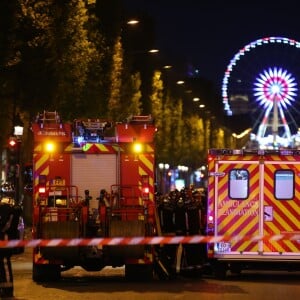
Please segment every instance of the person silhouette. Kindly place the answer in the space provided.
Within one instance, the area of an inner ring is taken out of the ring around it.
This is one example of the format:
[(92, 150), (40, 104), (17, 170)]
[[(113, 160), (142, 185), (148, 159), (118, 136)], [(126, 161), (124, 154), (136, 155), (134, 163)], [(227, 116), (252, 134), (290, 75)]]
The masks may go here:
[[(12, 249), (8, 248), (1, 248), (0, 251), (0, 299), (13, 299), (13, 275), (11, 261)], [(1, 201), (0, 204), (0, 240), (9, 240), (8, 233), (12, 225), (14, 214), (13, 207), (8, 203)]]

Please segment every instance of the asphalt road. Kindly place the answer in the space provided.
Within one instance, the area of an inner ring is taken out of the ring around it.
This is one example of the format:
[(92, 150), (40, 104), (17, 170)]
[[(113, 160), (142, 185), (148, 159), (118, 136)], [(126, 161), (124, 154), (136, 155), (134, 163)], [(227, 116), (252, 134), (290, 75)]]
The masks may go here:
[(38, 284), (32, 281), (32, 268), (31, 263), (32, 253), (32, 249), (28, 248), (23, 255), (13, 256), (14, 281), (15, 297), (19, 300), (41, 300), (46, 299), (65, 300), (69, 299), (80, 300), (98, 299), (105, 300), (165, 300), (172, 299), (189, 300), (193, 299), (226, 300), (277, 300), (287, 300), (299, 298), (300, 292), (300, 272), (272, 272), (268, 271), (252, 272), (244, 272), (239, 276), (230, 275), (225, 281), (220, 281), (205, 275), (199, 278), (195, 278), (186, 276), (179, 276), (175, 280), (160, 281), (156, 280), (149, 282), (129, 282), (125, 280), (123, 268), (106, 268), (99, 272), (87, 272), (79, 267), (74, 268), (64, 273), (60, 282)]

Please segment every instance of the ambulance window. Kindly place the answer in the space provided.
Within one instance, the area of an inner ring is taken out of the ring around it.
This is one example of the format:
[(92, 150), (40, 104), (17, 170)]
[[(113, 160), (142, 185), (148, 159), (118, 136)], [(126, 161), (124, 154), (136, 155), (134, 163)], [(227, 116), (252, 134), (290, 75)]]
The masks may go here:
[(275, 198), (279, 200), (290, 200), (294, 198), (295, 180), (294, 182), (295, 177), (294, 172), (291, 170), (279, 170), (275, 171), (275, 186), (274, 184), (275, 192)]
[(244, 200), (242, 199), (247, 199), (249, 195), (249, 172), (245, 169), (233, 169), (229, 171), (229, 197), (232, 199), (239, 199)]

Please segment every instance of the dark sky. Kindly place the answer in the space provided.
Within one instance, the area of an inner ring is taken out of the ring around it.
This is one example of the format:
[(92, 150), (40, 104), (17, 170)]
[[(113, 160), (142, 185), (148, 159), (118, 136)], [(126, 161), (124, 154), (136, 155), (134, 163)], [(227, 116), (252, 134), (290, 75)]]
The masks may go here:
[(176, 57), (184, 60), (199, 69), (200, 76), (213, 80), (220, 88), (225, 69), (235, 54), (244, 46), (257, 39), (269, 36), (282, 36), (300, 41), (300, 14), (299, 5), (297, 0), (274, 1), (270, 0), (233, 0), (153, 0), (123, 0), (126, 8), (131, 11), (145, 11), (155, 19), (157, 46), (168, 57), (175, 60), (171, 64), (176, 63)]

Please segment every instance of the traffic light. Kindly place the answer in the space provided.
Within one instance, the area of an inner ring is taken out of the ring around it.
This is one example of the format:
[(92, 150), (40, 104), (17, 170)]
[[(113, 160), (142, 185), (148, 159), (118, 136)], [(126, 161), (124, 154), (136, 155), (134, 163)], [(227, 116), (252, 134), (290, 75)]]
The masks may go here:
[(14, 164), (18, 164), (19, 154), (19, 144), (18, 140), (14, 137), (10, 137), (8, 141), (7, 154), (7, 158), (9, 166), (10, 165)]
[(17, 146), (17, 141), (15, 137), (10, 137), (8, 143), (9, 143), (9, 147), (12, 149), (15, 149)]
[(19, 169), (19, 156), (20, 144), (16, 137), (10, 137), (8, 141), (7, 150), (7, 180), (13, 182), (18, 175)]

